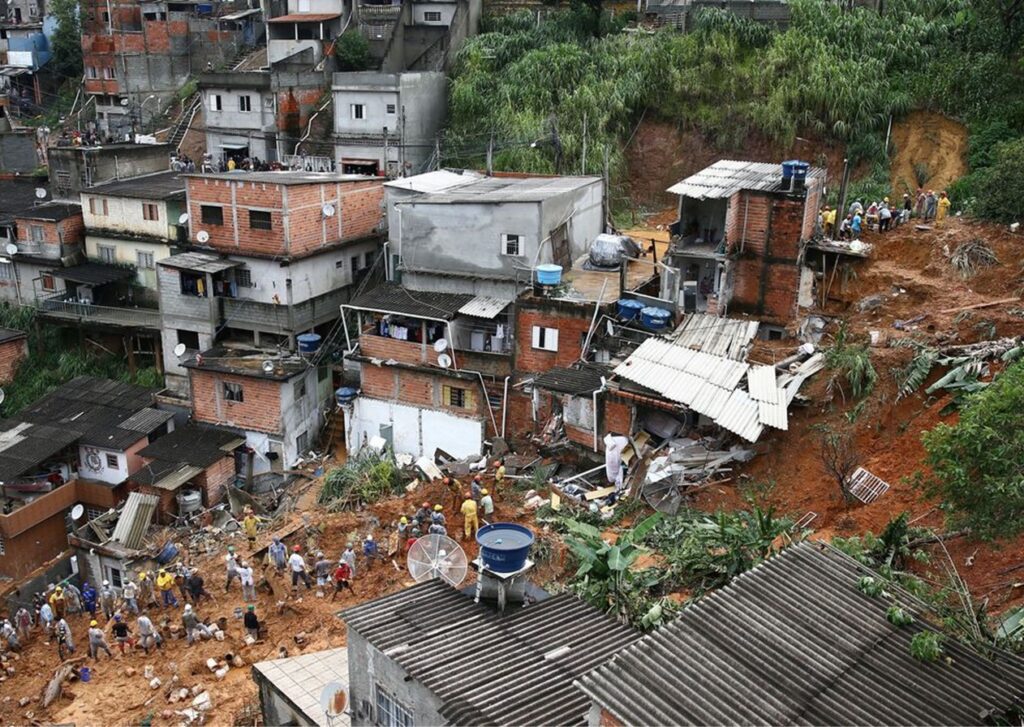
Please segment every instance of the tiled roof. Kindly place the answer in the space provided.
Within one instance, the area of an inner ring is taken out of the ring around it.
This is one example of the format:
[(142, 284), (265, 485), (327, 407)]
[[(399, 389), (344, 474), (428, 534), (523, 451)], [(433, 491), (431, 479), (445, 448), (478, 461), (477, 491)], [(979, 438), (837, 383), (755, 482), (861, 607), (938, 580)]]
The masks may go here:
[(207, 467), (228, 454), (235, 447), (244, 442), (244, 438), (234, 431), (221, 427), (192, 424), (188, 424), (160, 437), (139, 452), (140, 456), (159, 461), (164, 468), (168, 464), (187, 464), (202, 468)]
[[(1024, 706), (1024, 660), (1006, 653), (979, 654), (953, 638), (943, 640), (944, 657), (935, 662), (924, 662), (911, 655), (910, 641), (918, 633), (935, 630), (919, 619), (907, 626), (893, 626), (885, 615), (894, 598), (867, 596), (858, 587), (859, 579), (872, 572), (850, 557), (822, 543), (805, 542), (785, 549), (782, 553), (733, 580), (729, 586), (688, 606), (675, 621), (647, 636), (576, 682), (582, 690), (623, 725), (757, 724), (848, 725), (945, 725), (1002, 723), (1008, 708)], [(889, 588), (907, 611), (917, 610), (913, 597)]]
[(347, 713), (328, 719), (320, 703), (321, 694), (325, 686), (335, 680), (346, 685), (349, 681), (347, 648), (335, 648), (284, 658), (257, 662), (252, 666), (254, 678), (268, 683), (271, 689), (281, 695), (306, 717), (308, 721), (321, 727), (347, 727), (351, 722)]
[(585, 696), (573, 686), (573, 680), (601, 664), (639, 638), (639, 634), (566, 593), (501, 616), (441, 581), (430, 581), (349, 609), (341, 614), (348, 626), (387, 654), (408, 674), (441, 700), (440, 715), (453, 725), (585, 724), (589, 705)]

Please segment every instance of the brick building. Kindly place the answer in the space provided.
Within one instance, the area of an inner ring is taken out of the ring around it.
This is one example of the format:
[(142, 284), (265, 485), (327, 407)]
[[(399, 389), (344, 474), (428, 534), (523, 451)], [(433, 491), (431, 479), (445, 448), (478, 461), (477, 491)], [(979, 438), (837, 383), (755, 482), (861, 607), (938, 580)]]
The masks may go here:
[(22, 331), (0, 328), (0, 386), (6, 385), (12, 381), (21, 363), (28, 355), (28, 343), (26, 334)]
[(825, 170), (811, 167), (805, 181), (784, 179), (781, 165), (775, 164), (722, 160), (668, 189), (679, 196), (679, 218), (671, 227), (673, 243), (667, 262), (674, 273), (663, 276), (661, 298), (676, 301), (684, 312), (705, 312), (722, 315), (742, 313), (752, 315), (769, 324), (762, 329), (767, 333), (785, 325), (795, 317), (804, 268), (804, 246), (814, 233), (818, 211), (823, 199)]
[(6, 249), (0, 259), (0, 297), (14, 303), (35, 305), (46, 299), (63, 293), (67, 287), (54, 273), (58, 270), (81, 263), (83, 259), (83, 220), (80, 205), (55, 202), (45, 203), (28, 207), (14, 214), (14, 241), (17, 251), (11, 254)]

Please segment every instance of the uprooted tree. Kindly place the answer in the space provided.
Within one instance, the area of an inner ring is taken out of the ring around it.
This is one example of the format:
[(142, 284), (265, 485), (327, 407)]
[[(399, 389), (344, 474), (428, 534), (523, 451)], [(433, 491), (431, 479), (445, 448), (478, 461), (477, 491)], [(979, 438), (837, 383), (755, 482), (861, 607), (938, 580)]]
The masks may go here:
[(834, 480), (844, 501), (848, 504), (854, 500), (850, 490), (850, 479), (860, 460), (860, 456), (857, 450), (852, 432), (847, 429), (837, 430), (825, 425), (816, 427), (818, 432), (819, 452), (820, 461), (827, 474)]

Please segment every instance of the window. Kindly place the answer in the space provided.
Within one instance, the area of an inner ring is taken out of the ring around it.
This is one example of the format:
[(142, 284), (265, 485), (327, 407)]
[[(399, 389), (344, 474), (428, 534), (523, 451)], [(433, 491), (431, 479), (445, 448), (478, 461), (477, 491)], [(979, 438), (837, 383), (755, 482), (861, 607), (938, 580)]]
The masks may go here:
[(270, 212), (257, 210), (249, 210), (249, 225), (251, 229), (264, 230), (272, 230), (272, 218)]
[(442, 19), (441, 13), (436, 11), (426, 11), (424, 14), (424, 18), (425, 22), (440, 22)]
[(198, 332), (179, 329), (177, 331), (177, 342), (181, 344), (185, 344), (186, 348), (192, 350), (198, 350), (200, 347)]
[(101, 14), (102, 22), (109, 25), (110, 21), (110, 15), (109, 11), (104, 10)]
[(475, 402), (473, 392), (467, 389), (445, 385), (442, 388), (442, 403), (446, 406), (463, 409), (471, 409), (475, 408)]
[(187, 271), (180, 271), (180, 288), (182, 294), (200, 297), (208, 297), (208, 292), (206, 282), (205, 275)]
[(154, 203), (142, 203), (143, 215), (143, 219), (149, 221), (159, 221), (159, 214), (158, 205)]
[(240, 384), (228, 382), (223, 382), (223, 391), (225, 400), (235, 402), (244, 402), (243, 389)]
[(112, 566), (108, 567), (109, 574), (108, 579), (113, 587), (117, 588), (121, 588), (123, 583), (122, 580), (122, 571), (119, 569)]
[(554, 351), (558, 351), (558, 330), (554, 328), (548, 328), (540, 326), (532, 326), (532, 348), (541, 350)]
[(522, 236), (517, 234), (510, 234), (506, 233), (501, 235), (501, 254), (511, 256), (518, 256), (522, 255)]
[(236, 284), (240, 287), (248, 287), (250, 288), (255, 287), (252, 279), (252, 275), (250, 270), (242, 268), (235, 269)]
[(107, 80), (114, 80), (114, 72), (112, 67), (103, 67), (103, 78)]
[(97, 250), (98, 256), (101, 262), (111, 264), (116, 261), (116, 250), (114, 246), (98, 245)]
[(0, 263), (0, 280), (15, 280), (14, 269), (14, 264), (7, 262), (9, 263)]
[(44, 228), (40, 225), (31, 225), (30, 230), (30, 237), (33, 242), (43, 242), (45, 238), (45, 233)]
[(386, 113), (392, 115), (396, 113), (396, 104), (387, 104), (386, 107)]
[(222, 97), (218, 94), (210, 94), (208, 103), (210, 111), (222, 111)]
[(87, 74), (88, 79), (95, 79), (98, 77), (97, 68), (90, 66), (86, 68)]
[(335, 268), (339, 270), (344, 270), (345, 266), (345, 261), (342, 259), (340, 259), (335, 262)]
[(588, 431), (593, 431), (593, 401), (590, 397), (584, 396), (569, 396), (564, 399), (563, 408), (564, 420), (565, 424)]
[(296, 438), (296, 446), (297, 454), (301, 455), (309, 450), (308, 436), (308, 432), (301, 432)]
[(363, 268), (367, 268), (371, 267), (372, 261), (372, 252), (365, 252), (363, 255)]
[(239, 112), (251, 112), (251, 97), (248, 95), (239, 96)]
[(293, 383), (293, 396), (296, 402), (297, 401), (305, 398), (307, 392), (305, 379), (304, 377)]
[(89, 200), (90, 213), (99, 216), (108, 216), (108, 200), (92, 197)]
[(353, 275), (360, 270), (360, 255), (355, 255), (351, 257), (351, 268)]
[(152, 269), (155, 267), (154, 262), (154, 257), (153, 253), (140, 250), (136, 250), (137, 266), (140, 269)]
[(112, 469), (117, 469), (119, 466), (118, 456), (115, 454), (109, 454), (109, 453), (105, 455), (106, 463), (107, 468)]
[(350, 104), (351, 114), (351, 118), (354, 119), (360, 120), (365, 118), (365, 104)]
[(375, 685), (376, 701), (376, 724), (382, 727), (412, 727), (412, 718), (410, 712), (395, 699), (392, 695)]
[(6, 555), (6, 548), (5, 541), (1, 533), (0, 536), (0, 555)]
[(201, 222), (204, 224), (219, 225), (223, 225), (223, 208), (219, 206), (202, 205), (200, 208), (201, 214)]
[(55, 280), (53, 275), (47, 273), (41, 274), (41, 286), (44, 291), (54, 291), (56, 286), (55, 285)]
[(104, 508), (98, 508), (86, 505), (85, 507), (86, 519), (88, 521), (94, 520), (98, 518), (108, 512), (108, 510)]

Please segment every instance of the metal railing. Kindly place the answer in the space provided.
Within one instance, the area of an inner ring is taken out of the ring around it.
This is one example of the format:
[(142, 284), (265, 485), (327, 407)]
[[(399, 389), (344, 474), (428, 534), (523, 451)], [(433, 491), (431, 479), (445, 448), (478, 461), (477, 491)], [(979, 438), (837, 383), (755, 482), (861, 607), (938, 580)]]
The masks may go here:
[(337, 318), (340, 313), (340, 304), (346, 301), (345, 289), (338, 289), (302, 302), (293, 304), (290, 308), (284, 304), (266, 303), (236, 298), (222, 298), (224, 325), (246, 324), (282, 332), (294, 332), (303, 330)]
[(118, 307), (97, 305), (68, 300), (64, 300), (64, 294), (58, 294), (36, 300), (37, 308), (49, 317), (75, 321), (90, 322), (121, 326), (142, 327), (156, 329), (160, 328), (160, 314), (159, 309), (135, 307)]

